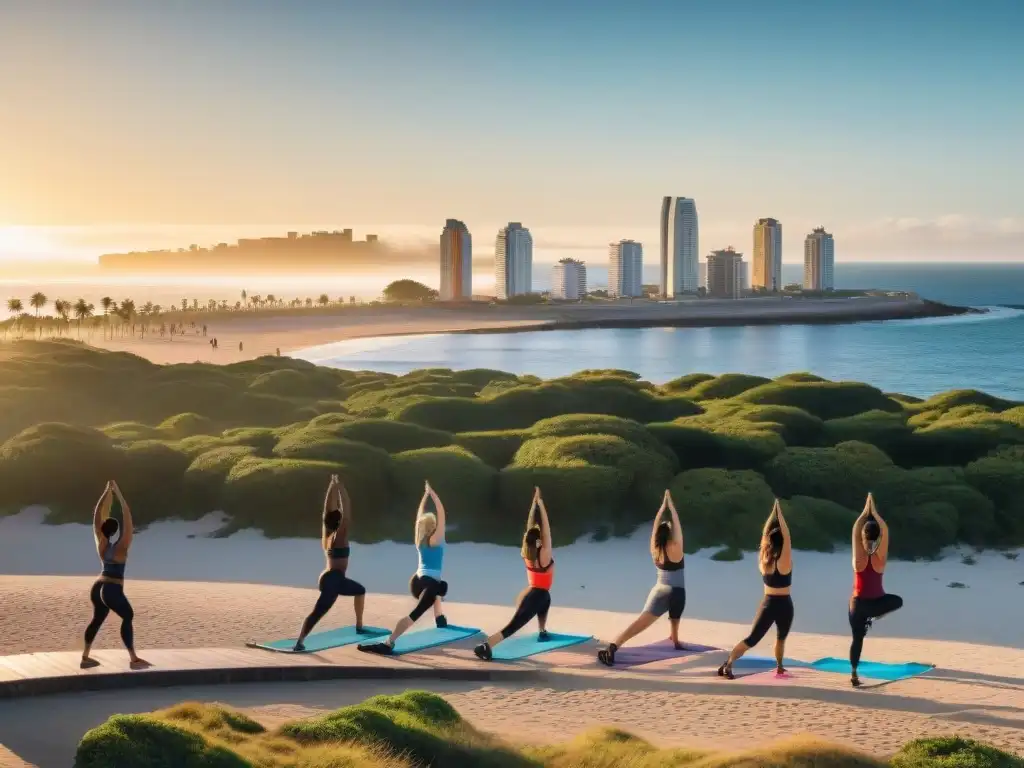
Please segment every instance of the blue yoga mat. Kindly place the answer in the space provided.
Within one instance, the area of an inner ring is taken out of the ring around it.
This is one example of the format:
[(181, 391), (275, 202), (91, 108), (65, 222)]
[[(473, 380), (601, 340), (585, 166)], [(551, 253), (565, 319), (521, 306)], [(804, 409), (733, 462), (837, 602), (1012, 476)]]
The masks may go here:
[(403, 635), (395, 642), (394, 655), (398, 655), (428, 649), (471, 637), (480, 633), (480, 629), (450, 625), (444, 628), (434, 628), (411, 632)]
[[(357, 633), (354, 626), (348, 626), (311, 634), (307, 637), (304, 644), (306, 653), (322, 651), (357, 643), (365, 643), (390, 634), (390, 630), (376, 627), (364, 627), (363, 633)], [(294, 653), (295, 638), (291, 638), (260, 643), (252, 642), (245, 644), (249, 647), (285, 653)]]
[[(935, 665), (916, 663), (905, 663), (895, 664), (861, 661), (858, 666), (858, 675), (865, 678), (889, 681), (894, 681), (909, 678), (931, 670)], [(848, 659), (830, 657), (817, 660), (811, 666), (815, 669), (847, 675), (851, 675), (852, 669)]]
[[(773, 657), (753, 656), (747, 655), (737, 660), (733, 666), (734, 669), (755, 670), (759, 671), (764, 670), (775, 669), (777, 665), (777, 660)], [(813, 665), (803, 661), (783, 657), (783, 666), (789, 668), (808, 668)]]
[(493, 659), (508, 661), (520, 659), (543, 653), (576, 645), (591, 640), (592, 636), (573, 635), (550, 633), (547, 640), (541, 641), (538, 633), (532, 633), (520, 636), (515, 636), (499, 644), (493, 651)]

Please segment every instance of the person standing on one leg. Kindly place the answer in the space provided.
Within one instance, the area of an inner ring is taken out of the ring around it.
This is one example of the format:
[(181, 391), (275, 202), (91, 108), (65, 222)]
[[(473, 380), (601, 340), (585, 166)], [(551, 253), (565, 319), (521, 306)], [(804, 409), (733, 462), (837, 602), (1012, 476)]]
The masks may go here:
[(886, 566), (889, 546), (889, 530), (876, 508), (873, 495), (869, 493), (862, 513), (854, 523), (852, 537), (854, 581), (853, 592), (849, 605), (849, 619), (852, 635), (852, 641), (850, 649), (851, 682), (854, 687), (861, 686), (857, 672), (865, 636), (874, 619), (878, 618), (900, 609), (903, 605), (902, 597), (886, 593), (883, 587), (883, 574)]
[(785, 641), (791, 628), (794, 616), (794, 608), (791, 596), (792, 570), (792, 553), (790, 533), (780, 504), (777, 498), (763, 532), (759, 555), (759, 567), (764, 586), (764, 596), (750, 633), (746, 638), (735, 646), (726, 662), (718, 670), (718, 675), (733, 679), (732, 665), (749, 650), (760, 642), (774, 623), (777, 635), (774, 647), (778, 675), (785, 673), (784, 660)]
[[(606, 648), (598, 651), (598, 660), (609, 667), (614, 665), (616, 651), (625, 643), (654, 624), (667, 611), (670, 621), (670, 635), (675, 648), (680, 651), (683, 647), (679, 639), (679, 626), (686, 602), (684, 574), (684, 541), (680, 520), (669, 491), (667, 489), (654, 523), (649, 549), (657, 571), (657, 582), (649, 594), (643, 612)], [(671, 520), (664, 520), (666, 511), (670, 512)]]
[[(84, 669), (98, 666), (99, 662), (90, 657), (90, 650), (100, 628), (111, 611), (122, 619), (120, 632), (122, 640), (129, 653), (131, 667), (135, 669), (148, 666), (148, 662), (138, 656), (135, 651), (133, 624), (134, 612), (124, 593), (124, 579), (126, 559), (132, 542), (134, 529), (130, 509), (116, 482), (108, 482), (94, 510), (93, 523), (95, 545), (102, 564), (102, 573), (91, 589), (90, 598), (93, 608), (93, 618), (85, 632), (85, 642), (80, 666)], [(123, 518), (123, 529), (116, 542), (112, 540), (120, 528), (117, 520), (109, 515), (115, 496), (119, 503)]]
[(322, 543), (328, 567), (320, 575), (318, 586), (321, 593), (312, 611), (303, 623), (294, 650), (300, 652), (305, 650), (304, 641), (317, 624), (333, 606), (339, 596), (353, 596), (357, 633), (362, 633), (366, 590), (362, 585), (346, 576), (350, 556), (349, 531), (351, 516), (351, 501), (346, 488), (337, 475), (332, 474), (324, 503), (322, 522)]

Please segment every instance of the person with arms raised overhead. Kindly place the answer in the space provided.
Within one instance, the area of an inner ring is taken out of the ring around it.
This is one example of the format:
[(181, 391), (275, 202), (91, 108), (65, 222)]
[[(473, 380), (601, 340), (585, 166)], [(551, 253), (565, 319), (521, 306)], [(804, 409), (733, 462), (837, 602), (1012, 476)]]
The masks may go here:
[(528, 516), (527, 527), (523, 539), (521, 554), (526, 568), (528, 586), (518, 597), (516, 610), (510, 621), (503, 629), (487, 638), (485, 642), (475, 647), (474, 652), (478, 658), (488, 661), (492, 659), (493, 648), (519, 631), (535, 617), (538, 621), (540, 640), (547, 640), (546, 622), (551, 603), (550, 590), (553, 584), (554, 572), (551, 531), (547, 511), (539, 488), (535, 487), (535, 491)]
[[(614, 665), (616, 651), (628, 641), (651, 626), (667, 612), (670, 620), (670, 637), (676, 649), (680, 651), (683, 647), (679, 639), (679, 626), (686, 602), (684, 559), (684, 541), (680, 520), (669, 491), (666, 489), (661, 506), (655, 519), (650, 544), (650, 552), (657, 571), (657, 582), (650, 592), (642, 613), (606, 648), (598, 651), (598, 660), (609, 667)], [(666, 512), (670, 513), (670, 520), (665, 519)]]
[(873, 495), (869, 493), (863, 511), (854, 523), (852, 537), (854, 581), (853, 592), (849, 605), (849, 619), (852, 635), (852, 641), (850, 649), (851, 682), (854, 687), (861, 686), (857, 672), (865, 636), (874, 620), (900, 609), (903, 605), (902, 597), (886, 593), (883, 587), (883, 574), (886, 566), (889, 546), (889, 532), (886, 524), (876, 509)]
[[(129, 653), (131, 667), (135, 669), (148, 666), (148, 662), (138, 656), (135, 651), (133, 624), (134, 612), (124, 593), (124, 580), (126, 559), (133, 540), (134, 528), (130, 509), (116, 482), (108, 482), (94, 510), (93, 523), (95, 545), (102, 564), (101, 574), (91, 589), (90, 598), (93, 608), (93, 617), (85, 632), (85, 642), (80, 666), (84, 669), (96, 667), (100, 663), (90, 657), (91, 647), (103, 623), (111, 611), (121, 618), (121, 638)], [(110, 514), (115, 496), (122, 512), (123, 526)], [(114, 541), (120, 527), (122, 534)]]
[(347, 577), (346, 573), (350, 558), (349, 529), (351, 518), (351, 501), (346, 488), (337, 475), (332, 474), (325, 498), (322, 519), (322, 545), (326, 558), (326, 568), (321, 574), (318, 583), (320, 594), (312, 611), (303, 623), (294, 650), (305, 651), (304, 641), (312, 630), (334, 605), (339, 596), (353, 596), (357, 632), (362, 633), (366, 590), (362, 585)]
[(790, 534), (779, 502), (776, 498), (770, 517), (764, 527), (759, 553), (759, 568), (764, 586), (764, 596), (749, 635), (734, 647), (728, 659), (718, 670), (718, 675), (733, 679), (733, 664), (763, 639), (773, 624), (776, 628), (776, 639), (774, 649), (778, 675), (786, 672), (783, 664), (785, 645), (794, 617), (794, 608), (791, 596), (792, 570), (792, 552)]
[[(393, 653), (395, 643), (428, 609), (433, 608), (436, 626), (442, 628), (447, 626), (447, 620), (443, 613), (442, 602), (448, 591), (448, 583), (442, 580), (442, 574), (445, 546), (445, 509), (439, 498), (427, 480), (424, 493), (418, 508), (414, 532), (414, 539), (418, 555), (418, 568), (410, 582), (410, 591), (418, 602), (410, 614), (400, 620), (388, 639), (384, 642), (357, 646), (361, 651), (386, 655)], [(432, 501), (435, 513), (426, 512), (427, 500)]]

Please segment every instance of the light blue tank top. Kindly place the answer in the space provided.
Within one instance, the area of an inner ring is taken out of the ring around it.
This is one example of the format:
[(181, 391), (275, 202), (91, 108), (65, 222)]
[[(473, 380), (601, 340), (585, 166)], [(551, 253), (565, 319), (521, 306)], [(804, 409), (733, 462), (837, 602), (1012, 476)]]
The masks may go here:
[(418, 568), (415, 575), (429, 577), (439, 581), (441, 580), (445, 546), (445, 541), (443, 540), (436, 546), (430, 546), (429, 544), (417, 546), (418, 560)]
[(109, 542), (107, 546), (104, 550), (102, 561), (103, 566), (102, 571), (102, 575), (109, 578), (123, 579), (125, 572), (125, 564), (113, 562), (116, 544)]

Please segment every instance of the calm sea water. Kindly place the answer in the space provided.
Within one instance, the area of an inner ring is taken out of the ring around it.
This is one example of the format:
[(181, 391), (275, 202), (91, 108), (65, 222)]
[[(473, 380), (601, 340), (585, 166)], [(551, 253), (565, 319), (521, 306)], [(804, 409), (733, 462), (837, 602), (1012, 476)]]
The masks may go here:
[[(484, 367), (548, 377), (568, 374), (584, 368), (620, 368), (636, 371), (649, 381), (662, 382), (690, 372), (741, 372), (774, 377), (791, 371), (809, 371), (831, 379), (866, 381), (888, 391), (924, 396), (955, 388), (975, 388), (1008, 398), (1024, 400), (1024, 311), (994, 305), (1024, 305), (1024, 265), (864, 265), (842, 265), (837, 271), (838, 287), (872, 287), (913, 290), (928, 298), (963, 306), (994, 307), (989, 315), (822, 326), (786, 326), (691, 329), (633, 329), (564, 331), (477, 335), (440, 335), (351, 341), (308, 350), (298, 356), (319, 363), (353, 369), (369, 369), (400, 373), (423, 367)], [(786, 264), (785, 279), (799, 280), (799, 266)]]

